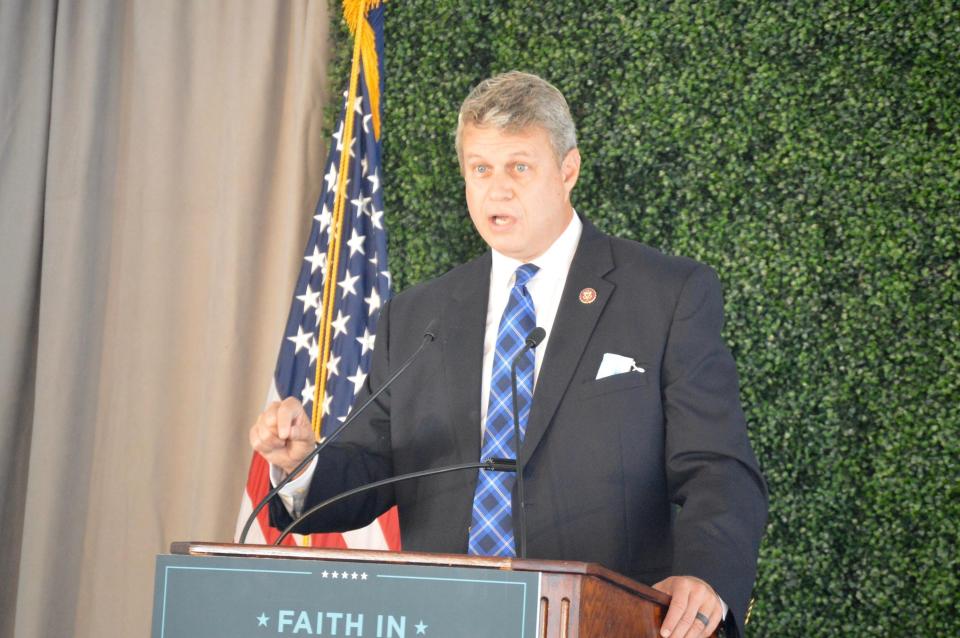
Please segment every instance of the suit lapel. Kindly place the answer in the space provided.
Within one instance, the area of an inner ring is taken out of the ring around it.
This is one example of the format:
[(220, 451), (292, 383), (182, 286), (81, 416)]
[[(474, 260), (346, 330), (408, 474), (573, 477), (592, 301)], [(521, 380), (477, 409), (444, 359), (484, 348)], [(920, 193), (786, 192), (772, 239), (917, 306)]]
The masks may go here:
[[(579, 244), (566, 281), (536, 386), (521, 453), (524, 462), (530, 458), (544, 435), (570, 382), (600, 316), (615, 287), (602, 277), (614, 268), (609, 236), (600, 233), (588, 220), (583, 220), (584, 226)], [(580, 292), (591, 287), (596, 293), (596, 299), (588, 304), (580, 301)]]
[(482, 358), (489, 290), (491, 255), (487, 253), (464, 266), (467, 271), (462, 279), (458, 280), (450, 298), (443, 311), (444, 336), (442, 340), (444, 369), (450, 397), (451, 415), (450, 425), (457, 448), (458, 458), (465, 462), (479, 460), (481, 427), (480, 419)]

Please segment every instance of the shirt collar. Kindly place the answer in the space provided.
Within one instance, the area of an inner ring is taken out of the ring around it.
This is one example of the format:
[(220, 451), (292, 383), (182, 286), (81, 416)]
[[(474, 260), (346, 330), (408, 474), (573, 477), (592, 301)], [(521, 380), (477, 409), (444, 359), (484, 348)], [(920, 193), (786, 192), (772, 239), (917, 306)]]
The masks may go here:
[(533, 263), (539, 267), (536, 277), (542, 280), (548, 278), (554, 279), (558, 278), (564, 279), (568, 272), (576, 251), (582, 232), (583, 225), (575, 210), (571, 220), (565, 230), (561, 234), (542, 255), (528, 262), (523, 262), (509, 257), (492, 249), (491, 284), (505, 286), (512, 285), (512, 278), (517, 268), (525, 263)]

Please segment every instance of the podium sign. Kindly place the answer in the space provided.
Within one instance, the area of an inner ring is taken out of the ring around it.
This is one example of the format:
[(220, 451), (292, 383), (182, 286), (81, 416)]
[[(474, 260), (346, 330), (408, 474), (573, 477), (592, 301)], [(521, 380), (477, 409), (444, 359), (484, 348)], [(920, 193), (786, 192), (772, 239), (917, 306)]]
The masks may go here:
[(502, 637), (533, 638), (538, 635), (538, 606), (541, 596), (541, 574), (534, 572), (373, 562), (309, 561), (292, 559), (161, 555), (157, 557), (152, 638), (270, 638), (284, 636), (364, 637), (368, 638), (449, 637)]

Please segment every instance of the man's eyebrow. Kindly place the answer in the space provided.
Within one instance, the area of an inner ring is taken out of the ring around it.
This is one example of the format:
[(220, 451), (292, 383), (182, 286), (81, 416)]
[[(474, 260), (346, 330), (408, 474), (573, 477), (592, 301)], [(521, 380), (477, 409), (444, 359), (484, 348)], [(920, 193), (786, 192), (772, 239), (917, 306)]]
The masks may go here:
[[(523, 157), (527, 158), (536, 156), (535, 154), (525, 150), (519, 150), (511, 153), (506, 157), (510, 158)], [(479, 159), (487, 161), (486, 157), (480, 154), (474, 153), (468, 153), (464, 155), (464, 160), (471, 159)]]

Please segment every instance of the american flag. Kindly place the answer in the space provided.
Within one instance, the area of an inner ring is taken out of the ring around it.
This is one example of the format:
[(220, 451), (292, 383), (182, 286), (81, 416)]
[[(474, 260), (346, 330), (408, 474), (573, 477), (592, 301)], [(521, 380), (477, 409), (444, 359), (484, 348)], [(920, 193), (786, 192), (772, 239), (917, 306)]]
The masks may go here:
[[(379, 134), (383, 49), (383, 5), (368, 2), (369, 13), (344, 11), (357, 40), (351, 81), (329, 150), (322, 193), (316, 209), (300, 272), (298, 277), (267, 403), (291, 396), (299, 398), (311, 419), (319, 409), (318, 419), (312, 420), (326, 436), (344, 420), (369, 370), (379, 309), (390, 293), (382, 186)], [(284, 544), (399, 550), (397, 514), (393, 509), (365, 529), (338, 534), (291, 535)], [(254, 453), (238, 519), (237, 538), (254, 505), (269, 491), (269, 466), (259, 454)], [(272, 543), (280, 533), (269, 526), (268, 508), (262, 509), (246, 540), (253, 543)], [(317, 365), (326, 360), (325, 379), (317, 377)], [(342, 211), (339, 234), (335, 232), (338, 209)], [(329, 344), (328, 357), (324, 358), (324, 343)], [(338, 207), (338, 186), (343, 198)], [(341, 172), (346, 184), (339, 184)], [(341, 168), (342, 157), (348, 163)]]

